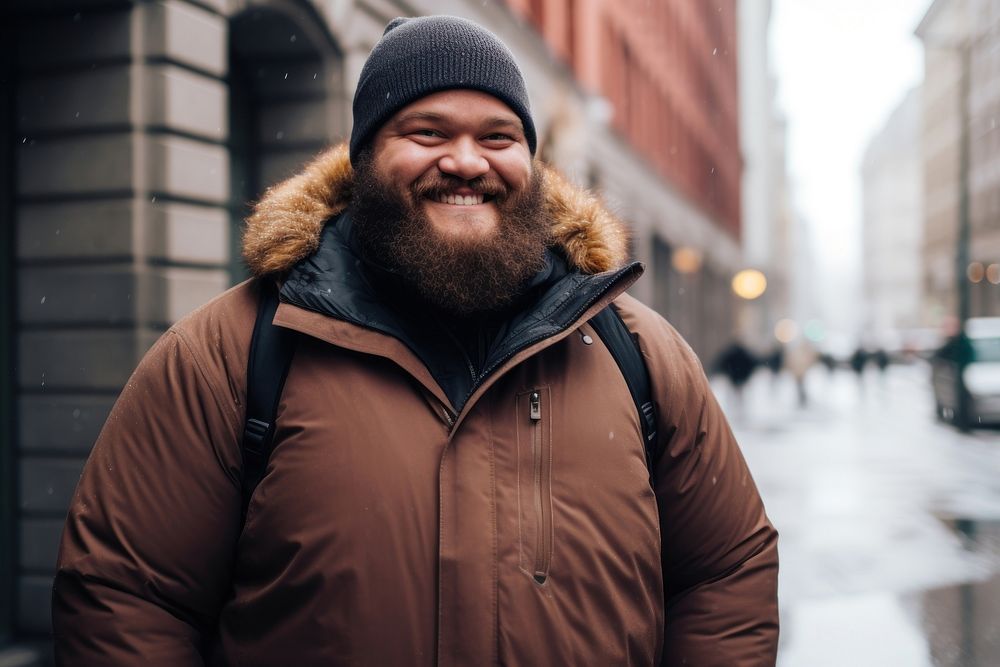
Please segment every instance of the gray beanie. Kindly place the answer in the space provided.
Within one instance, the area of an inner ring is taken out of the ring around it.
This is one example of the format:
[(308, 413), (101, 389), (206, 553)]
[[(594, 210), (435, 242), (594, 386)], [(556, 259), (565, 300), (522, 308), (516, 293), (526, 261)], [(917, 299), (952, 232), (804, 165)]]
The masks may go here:
[(379, 129), (395, 112), (416, 100), (435, 92), (451, 89), (474, 89), (490, 94), (504, 102), (522, 121), (528, 146), (533, 156), (536, 148), (536, 136), (523, 77), (509, 49), (491, 32), (466, 19), (450, 16), (431, 16), (415, 18), (396, 18), (387, 25), (382, 37), (372, 50), (361, 72), (353, 103), (353, 128), (350, 143), (350, 156), (353, 164), (361, 150)]

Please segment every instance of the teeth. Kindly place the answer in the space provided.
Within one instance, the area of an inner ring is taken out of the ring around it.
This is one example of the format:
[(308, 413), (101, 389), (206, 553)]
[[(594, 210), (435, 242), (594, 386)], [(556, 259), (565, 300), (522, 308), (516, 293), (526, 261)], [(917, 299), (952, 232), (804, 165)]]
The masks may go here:
[(484, 201), (484, 194), (469, 195), (461, 196), (462, 195), (442, 194), (437, 197), (437, 202), (455, 205), (461, 205), (468, 206), (482, 204)]

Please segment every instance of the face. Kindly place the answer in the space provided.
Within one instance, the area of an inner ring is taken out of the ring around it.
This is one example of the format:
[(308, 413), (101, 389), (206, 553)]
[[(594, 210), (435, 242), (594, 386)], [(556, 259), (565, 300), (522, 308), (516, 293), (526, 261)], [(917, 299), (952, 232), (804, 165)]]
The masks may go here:
[(378, 134), (375, 141), (356, 157), (352, 203), (355, 236), (366, 259), (398, 276), (429, 305), (459, 315), (498, 310), (513, 302), (529, 279), (544, 266), (545, 249), (550, 241), (550, 222), (545, 212), (541, 170), (533, 169), (519, 120), (501, 101), (472, 91), (451, 91), (428, 96), (401, 110)]
[(474, 90), (448, 90), (426, 96), (401, 109), (373, 137), (373, 167), (383, 183), (395, 184), (413, 207), (422, 212), (440, 236), (470, 240), (487, 238), (498, 233), (499, 207), (505, 199), (517, 196), (529, 186), (532, 173), (532, 160), (520, 119), (509, 107), (493, 96)]

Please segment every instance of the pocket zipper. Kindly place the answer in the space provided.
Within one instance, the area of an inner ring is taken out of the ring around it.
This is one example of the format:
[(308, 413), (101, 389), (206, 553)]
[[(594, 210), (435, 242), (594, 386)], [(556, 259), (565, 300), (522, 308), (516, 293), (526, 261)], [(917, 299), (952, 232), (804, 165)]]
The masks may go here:
[(544, 584), (547, 578), (548, 570), (548, 541), (548, 519), (543, 498), (544, 455), (543, 446), (543, 436), (541, 420), (542, 412), (540, 391), (533, 391), (529, 397), (529, 417), (532, 423), (532, 444), (534, 488), (534, 502), (537, 521), (536, 535), (535, 562), (533, 578), (539, 584)]

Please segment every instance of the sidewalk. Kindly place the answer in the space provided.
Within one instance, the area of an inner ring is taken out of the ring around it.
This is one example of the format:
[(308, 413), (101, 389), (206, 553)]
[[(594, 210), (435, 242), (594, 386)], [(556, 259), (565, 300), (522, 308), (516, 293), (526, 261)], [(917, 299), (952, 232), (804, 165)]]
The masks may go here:
[[(757, 481), (771, 517), (780, 532), (782, 632), (780, 667), (1000, 666), (1000, 454), (1000, 431), (981, 431), (966, 436), (934, 420), (926, 366), (891, 367), (884, 377), (872, 369), (860, 384), (854, 373), (815, 368), (808, 377), (809, 405), (799, 408), (791, 379), (762, 372), (753, 378), (740, 406), (725, 382), (713, 382)], [(954, 598), (959, 607), (972, 601), (972, 614), (941, 615), (935, 611)]]

